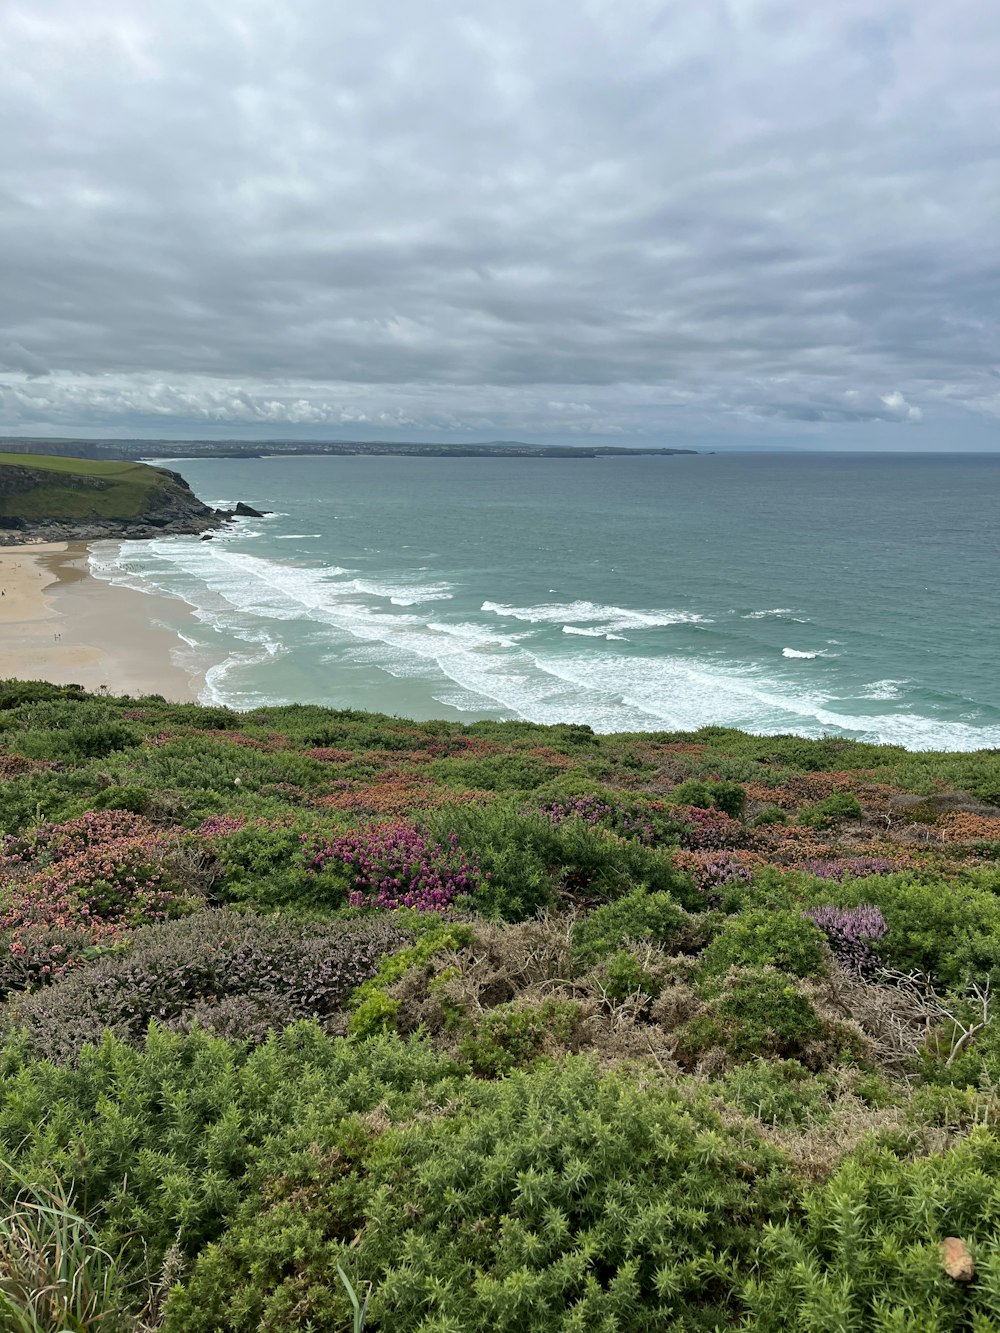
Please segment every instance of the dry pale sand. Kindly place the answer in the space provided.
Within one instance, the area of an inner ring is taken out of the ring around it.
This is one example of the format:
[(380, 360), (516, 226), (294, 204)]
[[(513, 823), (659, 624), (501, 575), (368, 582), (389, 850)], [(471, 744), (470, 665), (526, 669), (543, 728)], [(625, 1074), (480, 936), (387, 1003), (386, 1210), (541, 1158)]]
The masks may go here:
[[(159, 694), (173, 701), (196, 701), (202, 677), (190, 674), (175, 659), (179, 641), (174, 633), (151, 623), (161, 599), (130, 589), (112, 585), (88, 575), (86, 542), (0, 547), (0, 677), (50, 681), (59, 684), (75, 683), (92, 690), (103, 689), (112, 694)], [(173, 617), (177, 615), (176, 604), (170, 604)]]

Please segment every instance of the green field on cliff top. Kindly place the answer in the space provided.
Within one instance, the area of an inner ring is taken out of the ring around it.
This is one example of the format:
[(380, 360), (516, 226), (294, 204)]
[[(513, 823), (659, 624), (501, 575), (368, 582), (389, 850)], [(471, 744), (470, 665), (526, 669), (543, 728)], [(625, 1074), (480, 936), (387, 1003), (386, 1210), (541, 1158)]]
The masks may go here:
[[(0, 518), (19, 518), (34, 522), (97, 519), (131, 519), (142, 513), (148, 504), (151, 492), (167, 481), (163, 471), (140, 463), (97, 461), (17, 453), (0, 453)], [(38, 475), (25, 486), (9, 468), (25, 469)]]
[(0, 1329), (208, 1333), (363, 1329), (389, 1333), (655, 1333), (667, 1330), (989, 1331), (1000, 1316), (1000, 803), (1000, 752), (917, 754), (895, 747), (724, 730), (597, 735), (584, 725), (424, 722), (302, 705), (244, 713), (9, 680), (0, 684)]

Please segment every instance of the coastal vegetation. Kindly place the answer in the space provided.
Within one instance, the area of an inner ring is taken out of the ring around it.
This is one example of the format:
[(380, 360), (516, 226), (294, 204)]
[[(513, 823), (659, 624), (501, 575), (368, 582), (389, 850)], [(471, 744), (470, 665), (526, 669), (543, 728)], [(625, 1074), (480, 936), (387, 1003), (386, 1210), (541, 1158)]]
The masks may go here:
[(661, 1330), (992, 1330), (1000, 1317), (1000, 1019), (1000, 752), (917, 754), (898, 747), (727, 731), (597, 735), (584, 725), (423, 722), (305, 705), (243, 712), (7, 680), (0, 698), (0, 1328), (245, 1333), (255, 1330), (390, 1330), (394, 1333), (657, 1333)]
[(202, 533), (221, 526), (232, 514), (212, 509), (198, 500), (179, 473), (141, 463), (9, 452), (0, 454), (0, 545), (50, 540), (124, 536), (141, 538), (172, 533)]
[(110, 518), (135, 518), (148, 506), (151, 492), (164, 484), (166, 473), (140, 463), (93, 460), (52, 456), (0, 453), (0, 463), (5, 483), (0, 491), (0, 518), (21, 517), (38, 521), (49, 519)]

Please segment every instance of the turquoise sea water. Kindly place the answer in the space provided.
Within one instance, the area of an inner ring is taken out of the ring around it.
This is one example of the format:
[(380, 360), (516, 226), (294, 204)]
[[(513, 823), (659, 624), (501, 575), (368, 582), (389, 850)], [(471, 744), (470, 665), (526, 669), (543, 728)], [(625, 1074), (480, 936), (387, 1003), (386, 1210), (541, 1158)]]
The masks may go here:
[(212, 541), (177, 538), (96, 548), (91, 563), (98, 576), (173, 595), (195, 609), (196, 619), (178, 615), (191, 655), (209, 663), (202, 697), (244, 709), (275, 701), (319, 702), (419, 717), (573, 720), (603, 731), (691, 728), (714, 722), (758, 731), (862, 737), (926, 748), (1000, 747), (1000, 456), (719, 454), (690, 457), (577, 460), (286, 457), (170, 462), (209, 504), (244, 501), (276, 512)]

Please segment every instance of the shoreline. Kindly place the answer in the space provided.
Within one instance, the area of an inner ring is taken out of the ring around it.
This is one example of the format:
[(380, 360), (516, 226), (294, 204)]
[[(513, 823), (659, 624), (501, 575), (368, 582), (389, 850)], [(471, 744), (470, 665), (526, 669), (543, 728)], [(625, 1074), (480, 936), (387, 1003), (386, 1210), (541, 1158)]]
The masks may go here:
[(89, 574), (87, 541), (0, 546), (0, 679), (44, 680), (58, 685), (77, 684), (89, 690), (137, 696), (159, 694), (171, 702), (198, 702), (206, 671), (177, 661), (184, 642), (174, 632), (155, 623), (156, 603), (169, 604), (172, 616), (177, 616), (178, 602), (104, 581)]

